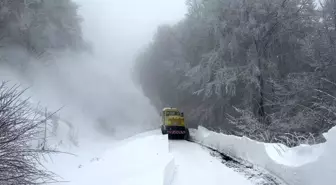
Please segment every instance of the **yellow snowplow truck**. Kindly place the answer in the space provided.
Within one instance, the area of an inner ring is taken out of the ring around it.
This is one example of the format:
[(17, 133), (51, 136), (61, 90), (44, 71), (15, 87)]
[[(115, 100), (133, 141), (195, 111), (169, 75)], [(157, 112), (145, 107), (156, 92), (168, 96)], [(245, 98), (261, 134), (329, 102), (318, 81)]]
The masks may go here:
[(163, 135), (168, 134), (168, 139), (186, 139), (186, 141), (189, 137), (189, 131), (185, 124), (183, 111), (182, 113), (176, 108), (164, 108), (161, 113), (162, 122), (161, 125), (161, 130)]

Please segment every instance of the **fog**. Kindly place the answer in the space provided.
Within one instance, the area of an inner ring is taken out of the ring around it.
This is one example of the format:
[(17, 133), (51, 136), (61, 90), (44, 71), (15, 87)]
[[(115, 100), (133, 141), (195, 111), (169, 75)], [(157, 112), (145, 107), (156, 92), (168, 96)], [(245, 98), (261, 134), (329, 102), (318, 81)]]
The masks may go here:
[(76, 0), (81, 6), (80, 12), (83, 16), (85, 20), (83, 24), (84, 35), (94, 44), (96, 53), (100, 56), (102, 56), (113, 59), (113, 63), (117, 63), (123, 65), (128, 64), (137, 50), (150, 41), (158, 25), (167, 23), (171, 24), (176, 22), (184, 16), (186, 9), (184, 0), (159, 0), (161, 1), (151, 0), (134, 1), (128, 0), (119, 1), (117, 0)]
[[(149, 101), (133, 83), (131, 79), (130, 72), (134, 58), (141, 48), (151, 41), (153, 35), (160, 24), (171, 24), (181, 19), (186, 11), (184, 0), (144, 0), (140, 1), (122, 0), (76, 0), (80, 7), (79, 13), (83, 19), (82, 26), (84, 39), (90, 43), (93, 49), (93, 53), (74, 53), (70, 52), (54, 53), (47, 66), (32, 60), (24, 71), (14, 70), (10, 67), (1, 66), (2, 78), (19, 81), (22, 85), (30, 87), (27, 93), (33, 101), (47, 107), (50, 111), (54, 111), (61, 107), (65, 106), (59, 113), (61, 117), (70, 121), (84, 134), (91, 132), (93, 126), (98, 132), (108, 135), (128, 136), (137, 132), (152, 128), (159, 127), (158, 116)], [(11, 48), (5, 54), (14, 60), (21, 58), (30, 58), (25, 52)]]

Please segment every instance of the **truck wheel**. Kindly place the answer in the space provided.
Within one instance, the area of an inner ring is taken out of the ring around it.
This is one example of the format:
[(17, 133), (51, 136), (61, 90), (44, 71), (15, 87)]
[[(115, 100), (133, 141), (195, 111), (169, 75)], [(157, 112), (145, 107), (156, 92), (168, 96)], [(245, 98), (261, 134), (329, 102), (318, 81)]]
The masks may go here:
[(167, 130), (165, 130), (163, 126), (161, 126), (161, 130), (162, 134), (163, 135), (167, 134)]
[(185, 140), (189, 140), (190, 134), (189, 135), (189, 131), (190, 130), (186, 129), (186, 134), (185, 132), (184, 138)]

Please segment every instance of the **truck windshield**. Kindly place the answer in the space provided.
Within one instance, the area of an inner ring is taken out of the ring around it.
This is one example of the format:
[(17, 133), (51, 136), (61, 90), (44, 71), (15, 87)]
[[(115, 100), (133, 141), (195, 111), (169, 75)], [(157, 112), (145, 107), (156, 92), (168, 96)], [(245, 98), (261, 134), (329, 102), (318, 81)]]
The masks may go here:
[(180, 113), (176, 111), (167, 111), (166, 114), (166, 116), (180, 116)]

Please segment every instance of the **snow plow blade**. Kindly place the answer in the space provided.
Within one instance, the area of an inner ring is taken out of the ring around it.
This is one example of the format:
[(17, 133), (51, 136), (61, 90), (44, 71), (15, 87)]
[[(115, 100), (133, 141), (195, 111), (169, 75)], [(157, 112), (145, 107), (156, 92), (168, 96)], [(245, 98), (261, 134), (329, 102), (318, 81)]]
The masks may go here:
[(168, 139), (183, 139), (188, 140), (189, 138), (189, 132), (187, 128), (183, 127), (168, 127), (167, 129)]

